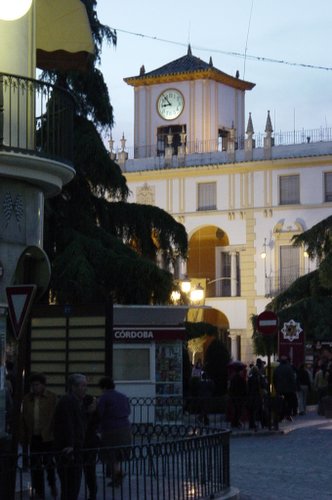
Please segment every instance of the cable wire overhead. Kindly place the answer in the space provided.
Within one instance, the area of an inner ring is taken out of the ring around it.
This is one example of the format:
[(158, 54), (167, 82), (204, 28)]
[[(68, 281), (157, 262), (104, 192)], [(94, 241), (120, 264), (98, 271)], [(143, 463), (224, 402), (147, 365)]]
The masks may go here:
[[(263, 56), (251, 55), (247, 53), (241, 53), (233, 51), (226, 51), (219, 49), (208, 48), (195, 45), (191, 44), (192, 49), (199, 51), (205, 51), (211, 53), (217, 53), (239, 58), (246, 59), (255, 60), (261, 62), (280, 64), (318, 70), (332, 71), (332, 67), (309, 64), (305, 63), (301, 63), (272, 58)], [(130, 35), (153, 40), (174, 45), (182, 46), (187, 47), (186, 43), (171, 40), (160, 38), (156, 36), (147, 35), (140, 33), (133, 32), (126, 30), (118, 28), (112, 27), (111, 29), (121, 33), (129, 34)]]

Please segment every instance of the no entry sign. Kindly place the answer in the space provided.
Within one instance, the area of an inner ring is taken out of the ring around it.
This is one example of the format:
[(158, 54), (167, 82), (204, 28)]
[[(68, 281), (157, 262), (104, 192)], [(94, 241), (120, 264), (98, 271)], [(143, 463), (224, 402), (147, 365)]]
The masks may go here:
[(261, 334), (266, 335), (271, 335), (276, 333), (277, 332), (278, 324), (278, 320), (277, 316), (274, 312), (270, 311), (264, 311), (258, 316), (257, 321), (257, 329)]

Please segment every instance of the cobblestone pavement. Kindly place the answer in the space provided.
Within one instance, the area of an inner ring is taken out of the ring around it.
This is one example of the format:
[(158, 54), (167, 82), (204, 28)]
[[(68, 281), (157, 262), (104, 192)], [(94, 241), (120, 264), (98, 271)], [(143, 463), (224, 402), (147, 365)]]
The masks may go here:
[(280, 428), (284, 431), (284, 434), (258, 434), (251, 436), (244, 436), (240, 439), (235, 438), (231, 439), (231, 485), (240, 489), (240, 500), (332, 500), (332, 421), (317, 415), (316, 408), (305, 415), (296, 417), (293, 423), (281, 424)]

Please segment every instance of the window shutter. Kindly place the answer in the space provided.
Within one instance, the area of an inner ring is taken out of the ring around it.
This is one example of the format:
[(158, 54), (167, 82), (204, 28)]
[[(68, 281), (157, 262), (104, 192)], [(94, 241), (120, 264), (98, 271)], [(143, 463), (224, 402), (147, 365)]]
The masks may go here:
[(216, 210), (216, 182), (210, 183), (198, 183), (198, 211), (207, 210)]

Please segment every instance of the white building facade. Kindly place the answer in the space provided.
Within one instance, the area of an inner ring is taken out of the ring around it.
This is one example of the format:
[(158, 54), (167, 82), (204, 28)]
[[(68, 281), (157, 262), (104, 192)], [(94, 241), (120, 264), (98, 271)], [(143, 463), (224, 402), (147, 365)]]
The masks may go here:
[(261, 312), (272, 297), (284, 289), (296, 278), (314, 269), (317, 263), (310, 261), (303, 248), (292, 247), (292, 237), (304, 231), (332, 213), (332, 139), (331, 130), (294, 133), (292, 137), (273, 134), (269, 112), (264, 136), (255, 138), (251, 114), (245, 127), (245, 92), (251, 90), (254, 84), (226, 74), (213, 67), (212, 59), (208, 64), (193, 56), (189, 47), (187, 55), (149, 73), (142, 68), (139, 76), (124, 79), (128, 84), (133, 85), (135, 94), (135, 131), (134, 158), (129, 159), (123, 143), (117, 159), (126, 176), (131, 195), (129, 201), (157, 205), (185, 225), (189, 239), (189, 255), (187, 263), (174, 270), (175, 276), (181, 279), (186, 273), (190, 279), (199, 280), (206, 292), (205, 304), (212, 307), (204, 312), (204, 320), (217, 325), (229, 341), (232, 357), (247, 362), (253, 360), (251, 316)]

